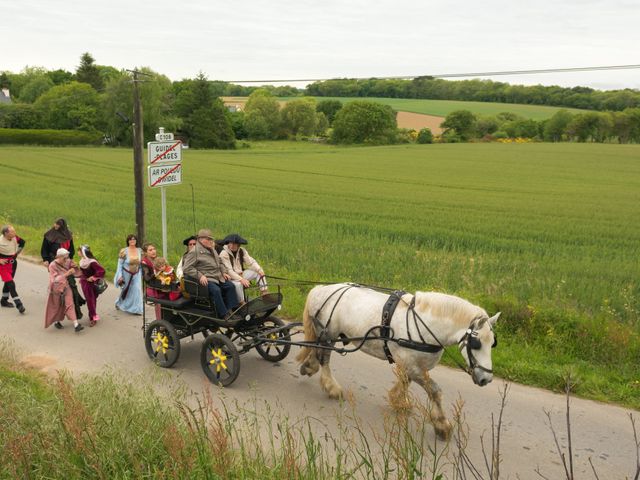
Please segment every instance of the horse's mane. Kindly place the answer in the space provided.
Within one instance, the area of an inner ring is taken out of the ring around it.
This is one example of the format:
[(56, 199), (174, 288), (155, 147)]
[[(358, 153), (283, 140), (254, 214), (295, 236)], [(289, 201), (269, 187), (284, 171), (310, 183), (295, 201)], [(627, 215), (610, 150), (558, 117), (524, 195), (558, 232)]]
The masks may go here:
[(485, 310), (473, 304), (466, 300), (456, 296), (437, 292), (423, 292), (417, 291), (415, 297), (415, 302), (416, 308), (421, 312), (428, 313), (432, 316), (438, 318), (450, 318), (456, 323), (460, 323), (462, 327), (466, 327), (475, 318), (488, 315)]

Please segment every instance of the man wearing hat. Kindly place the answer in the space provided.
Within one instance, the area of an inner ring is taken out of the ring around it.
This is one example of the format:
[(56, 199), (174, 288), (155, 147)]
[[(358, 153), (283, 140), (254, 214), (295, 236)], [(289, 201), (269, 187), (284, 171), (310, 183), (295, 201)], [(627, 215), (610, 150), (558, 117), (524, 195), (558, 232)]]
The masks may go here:
[(220, 255), (221, 260), (229, 272), (230, 279), (234, 283), (236, 290), (236, 294), (240, 300), (244, 300), (244, 288), (249, 288), (251, 280), (256, 280), (262, 294), (267, 293), (267, 286), (264, 272), (256, 260), (250, 256), (245, 248), (241, 246), (248, 243), (245, 239), (238, 234), (234, 233), (227, 236), (223, 241), (224, 247)]
[(182, 280), (184, 276), (184, 266), (183, 264), (185, 255), (194, 249), (197, 243), (197, 235), (192, 235), (183, 240), (183, 244), (187, 249), (183, 255), (179, 263), (176, 268), (176, 276), (178, 280)]
[(232, 310), (239, 306), (234, 285), (229, 279), (229, 273), (214, 248), (214, 240), (209, 229), (201, 229), (197, 235), (197, 242), (194, 249), (185, 254), (183, 261), (183, 269), (185, 277), (191, 277), (195, 279), (203, 286), (208, 287), (209, 297), (215, 306), (218, 316), (227, 321), (233, 314)]

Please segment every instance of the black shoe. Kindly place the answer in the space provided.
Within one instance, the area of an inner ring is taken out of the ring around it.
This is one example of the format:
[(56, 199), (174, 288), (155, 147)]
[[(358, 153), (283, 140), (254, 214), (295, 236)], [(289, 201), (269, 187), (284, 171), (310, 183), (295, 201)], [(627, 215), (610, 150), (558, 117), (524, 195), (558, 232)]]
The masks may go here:
[(62, 329), (65, 327), (59, 322), (54, 322), (54, 325), (56, 329)]
[(14, 306), (15, 305), (8, 300), (9, 299), (3, 298), (0, 302), (0, 304), (2, 307), (13, 308)]
[(84, 329), (84, 327), (80, 324), (78, 324), (78, 325), (74, 327), (75, 332), (77, 333)]
[(18, 310), (20, 314), (24, 314), (24, 313), (26, 310), (24, 306), (21, 302), (16, 301), (16, 307)]

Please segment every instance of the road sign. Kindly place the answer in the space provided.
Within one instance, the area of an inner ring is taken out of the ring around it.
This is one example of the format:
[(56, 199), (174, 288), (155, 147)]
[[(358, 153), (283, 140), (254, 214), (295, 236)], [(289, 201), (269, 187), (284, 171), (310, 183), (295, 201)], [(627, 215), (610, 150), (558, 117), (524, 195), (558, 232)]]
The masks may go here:
[(171, 163), (173, 164), (182, 162), (181, 156), (182, 150), (181, 145), (182, 147), (181, 141), (164, 142), (148, 142), (147, 146), (148, 152), (148, 161), (150, 165), (166, 163)]
[(162, 142), (173, 141), (174, 137), (173, 133), (167, 133), (161, 132), (163, 133), (159, 133), (155, 134), (155, 138), (157, 142)]
[(180, 184), (182, 181), (182, 166), (181, 162), (176, 164), (170, 164), (152, 165), (148, 166), (148, 181), (150, 187), (164, 187), (164, 186)]

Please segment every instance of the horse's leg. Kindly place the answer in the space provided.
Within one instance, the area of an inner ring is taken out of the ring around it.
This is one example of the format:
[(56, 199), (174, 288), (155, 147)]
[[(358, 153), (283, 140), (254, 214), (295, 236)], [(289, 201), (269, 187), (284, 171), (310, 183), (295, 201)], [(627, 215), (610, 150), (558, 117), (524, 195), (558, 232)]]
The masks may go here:
[[(301, 347), (301, 349), (296, 358), (300, 364), (300, 374), (311, 376), (318, 372), (320, 365), (318, 358), (319, 352), (318, 350), (308, 346)], [(304, 308), (303, 315), (304, 341), (309, 343), (313, 343), (317, 341), (317, 334), (311, 317), (308, 308), (309, 299), (308, 298)]]
[(414, 380), (424, 388), (430, 400), (430, 408), (431, 420), (433, 424), (435, 432), (440, 439), (447, 440), (449, 437), (452, 427), (445, 414), (442, 408), (442, 392), (438, 384), (431, 378), (428, 370), (424, 370), (421, 376), (417, 376)]
[(321, 376), (320, 381), (322, 389), (333, 399), (341, 399), (343, 395), (341, 386), (338, 383), (333, 376), (329, 364), (331, 350), (318, 350), (319, 362), (321, 366)]
[(402, 364), (396, 364), (394, 370), (397, 380), (393, 387), (388, 391), (388, 399), (391, 406), (396, 413), (407, 414), (412, 408), (412, 404), (408, 392), (409, 385), (411, 381), (409, 378), (406, 370)]

